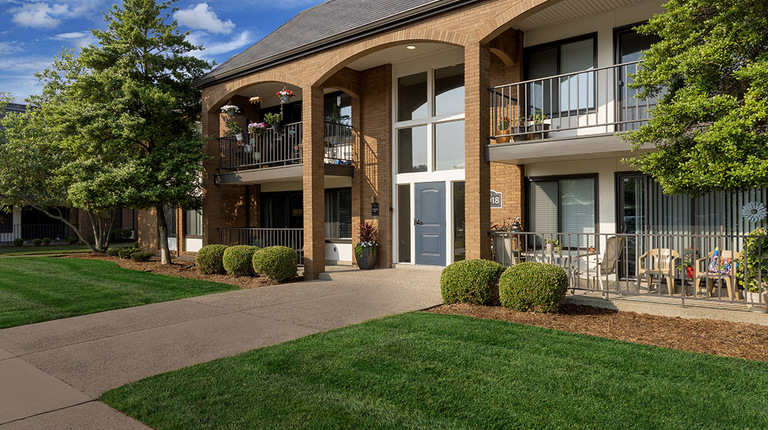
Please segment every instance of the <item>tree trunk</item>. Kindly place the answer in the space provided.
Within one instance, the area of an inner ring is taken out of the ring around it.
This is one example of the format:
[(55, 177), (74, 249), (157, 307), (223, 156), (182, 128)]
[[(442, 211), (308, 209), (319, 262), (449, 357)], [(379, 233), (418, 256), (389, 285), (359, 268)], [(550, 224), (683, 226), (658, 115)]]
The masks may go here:
[(94, 248), (100, 252), (104, 252), (108, 249), (109, 243), (109, 236), (111, 232), (113, 213), (112, 211), (102, 212), (93, 212), (87, 211), (88, 214), (91, 221), (94, 241)]
[[(85, 237), (83, 235), (79, 228), (72, 223), (65, 217), (61, 214), (60, 210), (57, 209), (58, 214), (55, 214), (46, 207), (36, 204), (33, 200), (24, 198), (24, 201), (30, 206), (41, 211), (50, 217), (50, 218), (59, 220), (72, 229), (80, 241), (84, 243), (93, 253), (104, 253), (106, 249), (99, 246), (98, 244), (94, 245), (94, 243)], [(107, 212), (110, 221), (105, 225), (109, 227), (106, 232), (107, 244), (108, 246), (108, 238), (111, 231), (111, 220), (112, 214), (111, 212)], [(87, 211), (86, 211), (91, 219), (93, 226), (97, 226), (92, 217), (100, 215)], [(94, 229), (94, 241), (95, 243), (98, 236)]]
[(160, 206), (156, 208), (158, 229), (160, 252), (161, 250), (161, 264), (170, 264), (171, 262), (170, 252), (168, 242), (168, 234), (166, 221), (163, 208), (164, 207)]

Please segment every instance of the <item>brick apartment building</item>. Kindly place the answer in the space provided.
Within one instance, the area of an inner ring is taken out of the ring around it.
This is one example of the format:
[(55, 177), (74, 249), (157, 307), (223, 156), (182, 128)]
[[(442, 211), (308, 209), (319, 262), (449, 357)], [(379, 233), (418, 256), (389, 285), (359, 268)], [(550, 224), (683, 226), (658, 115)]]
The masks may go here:
[[(380, 267), (402, 264), (446, 265), (461, 258), (492, 258), (490, 226), (520, 217), (525, 231), (560, 234), (559, 246), (570, 249), (605, 248), (607, 234), (646, 232), (673, 234), (709, 232), (717, 227), (743, 233), (763, 224), (763, 219), (743, 219), (737, 215), (744, 201), (760, 205), (766, 198), (764, 189), (695, 199), (663, 195), (656, 184), (621, 161), (631, 150), (616, 134), (643, 124), (654, 101), (636, 99), (627, 83), (653, 38), (637, 34), (632, 27), (664, 11), (661, 0), (481, 0), (332, 0), (307, 10), (211, 72), (199, 83), (203, 91), (203, 135), (211, 137), (206, 147), (202, 213), (179, 214), (177, 247), (183, 253), (209, 243), (285, 244), (302, 252), (306, 276), (313, 279), (330, 263), (354, 262), (353, 248), (360, 223), (373, 222), (379, 228)], [(249, 123), (262, 121), (267, 113), (281, 114), (282, 124), (261, 134), (228, 135), (228, 122), (236, 121), (243, 130)], [(231, 117), (221, 111), (223, 106), (237, 105), (239, 113)], [(275, 92), (288, 89), (295, 95), (282, 102)]]

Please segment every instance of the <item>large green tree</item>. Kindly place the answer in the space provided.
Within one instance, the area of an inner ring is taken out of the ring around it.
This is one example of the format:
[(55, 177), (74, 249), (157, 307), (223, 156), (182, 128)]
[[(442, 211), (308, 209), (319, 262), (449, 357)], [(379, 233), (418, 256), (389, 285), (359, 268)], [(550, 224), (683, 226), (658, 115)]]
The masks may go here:
[(636, 150), (644, 146), (658, 149), (641, 153), (629, 161), (658, 181), (665, 193), (697, 196), (711, 191), (743, 189), (768, 186), (768, 3), (764, 0), (673, 0), (665, 5), (667, 12), (656, 16), (638, 29), (641, 33), (658, 35), (661, 40), (644, 53), (644, 61), (632, 85), (640, 90), (639, 97), (658, 97), (658, 102), (647, 125), (624, 136)]
[[(2, 120), (0, 152), (0, 206), (31, 206), (68, 225), (80, 239), (95, 252), (103, 252), (108, 247), (113, 213), (126, 198), (122, 178), (131, 177), (130, 158), (102, 138), (98, 127), (89, 122), (72, 123), (71, 116), (79, 117), (89, 108), (73, 84), (88, 73), (78, 62), (71, 51), (63, 51), (49, 68), (36, 74), (43, 87), (42, 94), (29, 97), (29, 107), (24, 113), (8, 113)], [(88, 213), (92, 228), (90, 234), (69, 220), (66, 208), (76, 208)]]
[(169, 12), (172, 2), (157, 3), (153, 0), (125, 0), (122, 5), (114, 5), (105, 15), (107, 30), (92, 30), (99, 43), (83, 48), (79, 61), (91, 71), (78, 85), (90, 106), (98, 111), (104, 126), (103, 132), (110, 135), (109, 139), (121, 142), (123, 151), (133, 156), (136, 167), (141, 173), (130, 180), (133, 192), (126, 206), (138, 208), (152, 208), (156, 212), (162, 263), (169, 263), (168, 233), (163, 208), (167, 206), (190, 208), (199, 207), (200, 176), (204, 157), (202, 137), (194, 125), (200, 114), (201, 93), (193, 84), (212, 65), (189, 54), (201, 48), (186, 41), (186, 34), (179, 31)]

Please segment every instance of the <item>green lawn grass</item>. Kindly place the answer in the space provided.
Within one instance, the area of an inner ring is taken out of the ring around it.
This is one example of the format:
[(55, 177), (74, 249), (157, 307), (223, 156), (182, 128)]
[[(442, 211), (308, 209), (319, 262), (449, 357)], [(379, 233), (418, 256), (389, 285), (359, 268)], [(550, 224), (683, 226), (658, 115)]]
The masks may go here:
[(15, 257), (11, 258), (0, 258), (0, 328), (8, 327), (140, 305), (237, 289), (231, 285), (122, 269), (112, 262), (97, 260), (43, 257)]
[(511, 429), (524, 428), (571, 429), (686, 429), (767, 428), (768, 418), (768, 363), (735, 359), (674, 350), (497, 321), (424, 313), (410, 313), (351, 326), (152, 377), (105, 393), (101, 400), (157, 429), (324, 428), (442, 428)]
[[(77, 244), (73, 245), (58, 245), (42, 246), (0, 247), (0, 255), (16, 256), (21, 255), (33, 255), (56, 254), (87, 253), (92, 251), (85, 245)], [(110, 248), (131, 247), (133, 242), (129, 243), (123, 243), (111, 244)]]

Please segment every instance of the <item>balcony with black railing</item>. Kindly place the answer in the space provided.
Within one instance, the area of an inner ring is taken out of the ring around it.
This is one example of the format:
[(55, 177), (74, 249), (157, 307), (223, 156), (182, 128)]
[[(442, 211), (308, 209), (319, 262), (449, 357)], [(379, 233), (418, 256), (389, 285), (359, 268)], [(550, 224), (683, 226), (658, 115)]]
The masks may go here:
[[(490, 88), (491, 98), (491, 144), (488, 148), (490, 162), (505, 158), (529, 158), (534, 152), (541, 156), (543, 149), (551, 149), (553, 155), (571, 155), (583, 153), (584, 148), (580, 139), (602, 137), (605, 144), (591, 147), (594, 152), (617, 150), (625, 151), (629, 149), (628, 144), (616, 145), (619, 141), (615, 134), (635, 129), (646, 123), (655, 104), (656, 99), (641, 99), (636, 97), (637, 91), (628, 85), (642, 62), (636, 61), (604, 67), (502, 85)], [(559, 148), (540, 146), (545, 142), (558, 142)], [(511, 149), (496, 151), (494, 147), (506, 147)]]
[[(302, 121), (268, 129), (261, 133), (253, 133), (244, 136), (244, 140), (239, 140), (234, 136), (228, 136), (219, 138), (221, 152), (221, 162), (220, 166), (222, 171), (240, 171), (296, 165), (302, 164)], [(350, 125), (332, 122), (324, 122), (324, 145), (325, 163), (332, 165), (351, 165), (354, 136)]]

